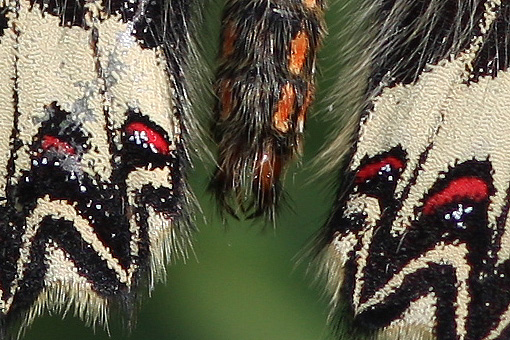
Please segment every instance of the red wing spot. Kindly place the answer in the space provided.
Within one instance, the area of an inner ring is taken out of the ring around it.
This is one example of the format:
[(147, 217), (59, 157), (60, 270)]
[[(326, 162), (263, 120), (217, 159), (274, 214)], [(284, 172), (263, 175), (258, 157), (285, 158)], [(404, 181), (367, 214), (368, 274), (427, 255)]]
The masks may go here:
[(404, 164), (401, 160), (393, 156), (389, 156), (379, 161), (374, 163), (368, 164), (361, 168), (356, 174), (355, 183), (358, 184), (364, 183), (371, 179), (375, 178), (378, 174), (384, 167), (389, 166), (394, 170), (400, 170), (404, 168)]
[(295, 90), (291, 84), (287, 83), (282, 89), (280, 99), (277, 105), (277, 110), (274, 115), (273, 120), (274, 127), (281, 133), (286, 133), (289, 129), (289, 125), (291, 117), (294, 113), (295, 102), (296, 96)]
[(129, 141), (133, 142), (145, 148), (149, 148), (155, 153), (159, 153), (165, 155), (169, 154), (170, 145), (161, 134), (155, 131), (149, 127), (145, 124), (140, 122), (132, 122), (125, 128), (126, 132), (129, 136)]
[(53, 149), (57, 151), (58, 152), (63, 153), (69, 155), (75, 155), (76, 153), (75, 149), (68, 143), (62, 140), (57, 137), (48, 135), (44, 135), (46, 136), (43, 136), (41, 145), (43, 149), (43, 150), (47, 151), (51, 149)]
[(308, 52), (309, 48), (309, 41), (308, 34), (301, 30), (291, 42), (291, 54), (289, 60), (289, 70), (294, 74), (300, 74), (304, 66)]
[(446, 188), (430, 197), (424, 206), (423, 213), (427, 215), (432, 214), (440, 207), (453, 202), (464, 199), (468, 199), (477, 202), (487, 199), (489, 195), (489, 187), (485, 181), (476, 177), (463, 177), (452, 181), (451, 181)]

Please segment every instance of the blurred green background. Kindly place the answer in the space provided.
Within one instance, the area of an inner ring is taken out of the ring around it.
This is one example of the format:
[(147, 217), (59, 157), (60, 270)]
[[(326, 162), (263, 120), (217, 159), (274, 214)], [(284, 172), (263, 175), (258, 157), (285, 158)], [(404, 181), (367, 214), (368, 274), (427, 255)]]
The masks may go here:
[[(137, 326), (130, 334), (114, 321), (110, 328), (111, 338), (100, 326), (94, 330), (85, 326), (81, 320), (68, 315), (63, 321), (60, 316), (47, 316), (38, 318), (28, 330), (25, 339), (29, 340), (60, 339), (89, 340), (109, 339), (114, 340), (123, 339), (234, 340), (311, 340), (328, 338), (327, 317), (328, 312), (327, 299), (323, 296), (321, 288), (313, 284), (313, 272), (306, 274), (308, 261), (296, 267), (298, 256), (322, 226), (326, 218), (332, 202), (334, 188), (325, 184), (327, 180), (314, 178), (318, 170), (310, 165), (325, 140), (326, 124), (322, 112), (328, 90), (336, 76), (335, 58), (339, 49), (334, 38), (336, 33), (333, 25), (319, 61), (320, 66), (318, 102), (308, 120), (305, 147), (305, 156), (301, 162), (290, 169), (286, 177), (287, 200), (289, 208), (284, 208), (277, 220), (276, 228), (249, 221), (228, 220), (227, 228), (222, 223), (212, 198), (205, 190), (211, 171), (211, 164), (204, 165), (195, 160), (196, 168), (192, 174), (191, 183), (195, 193), (198, 197), (207, 223), (200, 213), (197, 219), (199, 230), (194, 243), (196, 256), (169, 266), (166, 284), (159, 283), (150, 298), (145, 298), (138, 314)], [(208, 56), (215, 58), (222, 0), (214, 0), (207, 6), (205, 27)], [(328, 22), (339, 22), (338, 7), (343, 5), (341, 0), (328, 11)]]

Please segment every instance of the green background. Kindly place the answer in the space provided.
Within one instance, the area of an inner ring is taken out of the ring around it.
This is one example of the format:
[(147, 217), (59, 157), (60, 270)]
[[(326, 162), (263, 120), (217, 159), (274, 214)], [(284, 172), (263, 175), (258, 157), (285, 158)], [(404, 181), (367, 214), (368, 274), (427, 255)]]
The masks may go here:
[[(200, 230), (195, 237), (194, 250), (197, 255), (169, 266), (166, 284), (159, 283), (150, 298), (145, 298), (138, 313), (137, 326), (130, 334), (113, 320), (110, 328), (111, 338), (100, 325), (94, 330), (85, 326), (81, 320), (68, 315), (63, 321), (60, 316), (40, 316), (27, 331), (25, 340), (58, 339), (93, 340), (106, 339), (143, 339), (216, 340), (311, 340), (328, 338), (329, 332), (327, 325), (328, 304), (319, 285), (314, 285), (314, 270), (307, 274), (308, 260), (304, 259), (303, 264), (295, 266), (303, 250), (321, 228), (327, 216), (334, 196), (331, 178), (316, 178), (317, 168), (311, 165), (311, 161), (318, 153), (325, 140), (328, 123), (324, 119), (321, 103), (325, 103), (329, 87), (336, 77), (335, 57), (339, 49), (334, 25), (327, 39), (319, 61), (320, 66), (318, 103), (314, 107), (307, 123), (305, 156), (301, 162), (290, 169), (286, 177), (287, 205), (278, 216), (275, 229), (272, 225), (230, 219), (226, 226), (222, 223), (213, 199), (205, 190), (212, 166), (195, 160), (196, 168), (192, 174), (191, 183), (203, 210), (203, 214), (198, 214), (197, 223)], [(216, 51), (221, 2), (217, 0), (208, 5), (205, 12), (207, 20), (203, 30), (208, 34), (205, 47), (212, 64)], [(338, 22), (339, 18), (336, 7), (328, 11), (328, 22)]]

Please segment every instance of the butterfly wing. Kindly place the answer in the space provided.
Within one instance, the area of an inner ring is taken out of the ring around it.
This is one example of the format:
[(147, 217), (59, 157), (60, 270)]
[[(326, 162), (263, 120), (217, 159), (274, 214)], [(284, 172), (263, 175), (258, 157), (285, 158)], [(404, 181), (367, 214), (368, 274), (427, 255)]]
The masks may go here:
[(23, 315), (26, 323), (43, 310), (64, 311), (73, 306), (78, 314), (93, 323), (107, 321), (109, 307), (115, 306), (131, 310), (139, 287), (148, 283), (150, 287), (164, 274), (164, 265), (170, 258), (185, 255), (190, 244), (189, 208), (191, 199), (185, 180), (185, 170), (189, 163), (185, 141), (189, 131), (185, 121), (189, 116), (189, 89), (185, 80), (191, 43), (189, 32), (184, 28), (190, 26), (192, 2), (186, 1), (106, 1), (102, 2), (32, 1), (2, 2), (0, 45), (0, 115), (2, 130), (0, 164), (1, 227), (0, 236), (0, 318), (3, 330)]

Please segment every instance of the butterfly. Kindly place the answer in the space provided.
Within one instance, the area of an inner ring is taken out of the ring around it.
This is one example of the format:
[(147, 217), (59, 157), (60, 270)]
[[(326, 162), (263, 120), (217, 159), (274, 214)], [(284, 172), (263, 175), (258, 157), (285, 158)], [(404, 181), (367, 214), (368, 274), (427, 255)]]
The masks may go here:
[[(119, 310), (131, 323), (141, 289), (151, 289), (165, 274), (165, 262), (180, 257), (188, 257), (194, 227), (191, 210), (194, 203), (187, 181), (192, 150), (203, 147), (192, 110), (202, 76), (196, 67), (196, 44), (193, 30), (200, 17), (201, 3), (185, 1), (143, 1), (56, 2), (40, 1), (5, 1), (0, 4), (0, 29), (3, 125), (2, 206), (0, 269), (0, 338), (10, 338), (44, 312), (65, 314), (72, 311), (89, 323), (107, 325), (112, 310)], [(313, 64), (307, 65), (309, 38), (297, 26), (293, 35), (300, 35), (294, 43), (298, 60), (292, 63), (296, 74), (304, 67), (311, 74)], [(289, 107), (281, 115), (281, 125), (297, 124), (285, 121), (293, 109)], [(295, 94), (303, 106), (311, 95), (306, 92)], [(263, 201), (264, 207), (272, 204), (276, 194)], [(265, 171), (274, 165), (272, 160), (261, 168)], [(255, 216), (264, 209), (256, 207)], [(295, 8), (294, 15), (303, 15)], [(304, 120), (304, 110), (298, 117)], [(285, 91), (295, 91), (287, 86)]]
[[(1, 78), (4, 122), (2, 192), (1, 324), (3, 333), (19, 321), (28, 325), (40, 311), (61, 312), (74, 308), (92, 323), (105, 323), (112, 307), (131, 314), (141, 286), (152, 286), (164, 273), (164, 263), (178, 254), (187, 255), (193, 227), (187, 220), (192, 196), (186, 184), (190, 150), (202, 147), (192, 110), (195, 86), (201, 79), (194, 60), (196, 48), (191, 29), (198, 18), (197, 3), (173, 0), (164, 2), (69, 2), (22, 1), (2, 3), (0, 20), (2, 57)], [(497, 1), (378, 1), (356, 9), (355, 39), (349, 73), (339, 81), (355, 104), (347, 129), (332, 146), (328, 163), (339, 163), (345, 153), (349, 156), (342, 169), (338, 200), (318, 246), (326, 268), (333, 309), (347, 326), (338, 337), (382, 339), (506, 339), (506, 267), (505, 158), (501, 146), (504, 140), (506, 47), (508, 3)], [(316, 52), (324, 35), (324, 2), (317, 0), (289, 1), (228, 1), (224, 17), (216, 86), (216, 115), (212, 133), (220, 148), (218, 166), (210, 186), (226, 212), (251, 218), (263, 215), (273, 218), (282, 194), (280, 181), (290, 161), (300, 153), (307, 112), (315, 94)]]

